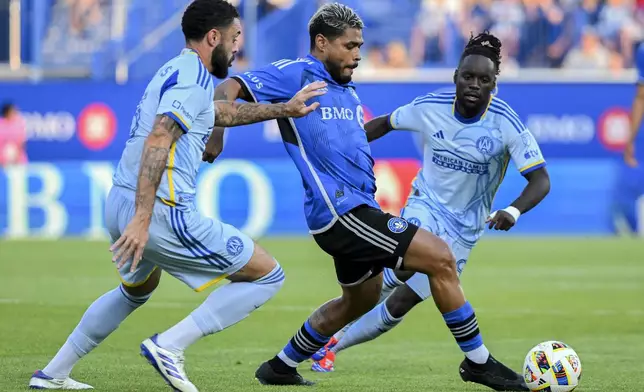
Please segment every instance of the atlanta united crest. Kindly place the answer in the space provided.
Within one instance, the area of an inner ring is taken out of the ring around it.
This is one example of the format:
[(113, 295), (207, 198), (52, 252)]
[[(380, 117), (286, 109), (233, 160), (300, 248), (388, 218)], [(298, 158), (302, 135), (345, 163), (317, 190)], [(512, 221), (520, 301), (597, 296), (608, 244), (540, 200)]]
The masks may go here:
[(243, 241), (238, 237), (234, 236), (229, 238), (226, 244), (226, 248), (229, 254), (233, 256), (237, 256), (238, 255), (243, 251), (244, 247)]
[(409, 222), (409, 223), (419, 227), (421, 226), (421, 223), (419, 219), (415, 217), (413, 217), (406, 220)]
[(476, 147), (479, 152), (483, 154), (489, 155), (492, 154), (494, 147), (494, 143), (492, 139), (487, 136), (483, 136), (478, 139), (476, 143)]

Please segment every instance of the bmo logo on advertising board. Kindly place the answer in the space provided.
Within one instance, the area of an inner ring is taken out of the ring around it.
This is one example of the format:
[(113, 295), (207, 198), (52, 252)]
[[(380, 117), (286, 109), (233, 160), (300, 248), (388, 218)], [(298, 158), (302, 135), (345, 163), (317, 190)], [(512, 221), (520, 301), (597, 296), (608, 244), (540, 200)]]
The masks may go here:
[(116, 116), (111, 108), (105, 104), (100, 102), (89, 104), (82, 109), (77, 118), (70, 111), (24, 111), (22, 114), (25, 120), (28, 140), (38, 142), (70, 142), (75, 134), (83, 146), (91, 150), (102, 150), (111, 144), (116, 134), (117, 124)]
[(100, 150), (105, 148), (110, 145), (114, 138), (116, 133), (116, 117), (110, 107), (102, 103), (92, 103), (84, 108), (79, 115), (78, 120), (78, 137), (81, 143), (87, 148), (91, 150)]
[(617, 152), (623, 150), (629, 138), (631, 120), (630, 119), (630, 111), (620, 107), (613, 107), (604, 112), (599, 119), (598, 124), (598, 138), (601, 143), (607, 150)]

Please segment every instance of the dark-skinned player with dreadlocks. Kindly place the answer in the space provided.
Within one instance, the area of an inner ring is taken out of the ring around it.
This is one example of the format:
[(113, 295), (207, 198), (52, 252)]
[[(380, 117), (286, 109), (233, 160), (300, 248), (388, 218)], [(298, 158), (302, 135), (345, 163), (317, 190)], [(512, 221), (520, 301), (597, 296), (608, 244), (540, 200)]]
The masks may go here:
[[(365, 125), (368, 141), (376, 140), (394, 129), (421, 132), (425, 141), (423, 166), (413, 183), (410, 195), (401, 215), (407, 221), (431, 232), (446, 241), (455, 257), (458, 274), (462, 272), (472, 249), (483, 233), (486, 225), (491, 229), (508, 231), (516, 224), (520, 216), (535, 207), (549, 193), (550, 183), (543, 156), (536, 141), (511, 107), (493, 94), (499, 73), (501, 42), (494, 36), (486, 32), (469, 39), (454, 75), (456, 93), (434, 93), (419, 97), (389, 114), (374, 119)], [(335, 356), (341, 350), (374, 339), (395, 327), (414, 306), (431, 297), (430, 284), (426, 275), (388, 269), (385, 273), (383, 291), (394, 290), (383, 302), (333, 337), (330, 342), (314, 356), (313, 371), (328, 372), (334, 369)], [(462, 380), (478, 383), (500, 391), (515, 391), (528, 390), (520, 376), (494, 359), (483, 343), (461, 348), (467, 354), (459, 369)], [(510, 159), (528, 182), (520, 196), (508, 207), (491, 213), (494, 196), (504, 176)], [(469, 327), (466, 321), (454, 335), (459, 344), (468, 337)]]

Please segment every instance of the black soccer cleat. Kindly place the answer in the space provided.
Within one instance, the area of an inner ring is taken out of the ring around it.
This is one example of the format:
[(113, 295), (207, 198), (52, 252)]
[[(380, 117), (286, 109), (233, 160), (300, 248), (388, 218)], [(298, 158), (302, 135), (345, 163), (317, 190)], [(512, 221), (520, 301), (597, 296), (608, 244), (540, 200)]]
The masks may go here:
[(306, 380), (293, 368), (293, 372), (283, 373), (276, 372), (268, 362), (265, 362), (256, 370), (255, 375), (256, 379), (263, 385), (286, 385), (309, 386), (315, 385), (314, 382)]
[(463, 381), (477, 383), (488, 387), (497, 391), (530, 391), (523, 379), (523, 377), (496, 360), (491, 355), (485, 364), (478, 364), (466, 358), (461, 364), (459, 368), (460, 375)]

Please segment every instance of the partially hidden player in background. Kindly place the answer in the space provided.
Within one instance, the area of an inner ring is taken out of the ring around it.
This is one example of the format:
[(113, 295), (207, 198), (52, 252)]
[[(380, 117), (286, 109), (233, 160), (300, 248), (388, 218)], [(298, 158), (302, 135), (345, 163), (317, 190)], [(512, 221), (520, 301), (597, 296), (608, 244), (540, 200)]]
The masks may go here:
[(332, 335), (349, 323), (372, 309), (379, 299), (382, 283), (382, 272), (385, 267), (420, 272), (429, 276), (433, 298), (459, 345), (468, 357), (483, 358), (483, 364), (470, 366), (485, 373), (479, 380), (487, 385), (507, 385), (522, 390), (523, 380), (514, 372), (497, 361), (487, 361), (488, 353), (483, 343), (474, 311), (461, 290), (454, 258), (447, 244), (437, 236), (403, 219), (383, 212), (375, 199), (374, 163), (364, 128), (364, 116), (362, 106), (351, 77), (360, 60), (363, 22), (351, 8), (337, 3), (322, 5), (309, 22), (311, 53), (303, 59), (277, 61), (265, 67), (233, 77), (218, 86), (216, 96), (232, 100), (283, 102), (303, 85), (321, 79), (328, 84), (328, 93), (316, 99), (321, 105), (314, 113), (302, 119), (277, 119), (285, 146), (301, 175), (305, 191), (305, 213), (310, 231), (320, 248), (333, 257), (342, 295), (325, 303), (313, 313), (278, 355), (261, 365), (254, 375), (264, 385), (312, 385), (297, 372), (297, 365), (309, 358), (327, 343)]
[[(486, 32), (470, 39), (462, 54), (459, 65), (454, 75), (456, 93), (436, 93), (423, 96), (385, 116), (376, 118), (365, 125), (368, 140), (376, 140), (394, 129), (421, 132), (425, 141), (423, 167), (413, 184), (409, 198), (401, 214), (403, 218), (435, 234), (447, 242), (455, 256), (457, 273), (461, 275), (473, 247), (483, 234), (486, 225), (497, 230), (509, 230), (516, 224), (518, 219), (544, 199), (550, 188), (550, 181), (540, 149), (533, 136), (509, 105), (492, 94), (499, 73), (501, 41)], [(413, 307), (431, 296), (430, 285), (426, 275), (417, 273), (412, 276), (407, 272), (398, 272), (398, 278), (392, 270), (385, 270), (385, 284), (391, 287), (400, 286), (382, 303), (358, 320), (343, 334), (334, 336), (327, 346), (314, 356), (313, 371), (332, 372), (336, 355), (339, 351), (376, 338), (395, 327)], [(510, 158), (528, 182), (520, 196), (507, 208), (490, 213), (494, 196), (503, 179)], [(477, 381), (484, 364), (493, 358), (487, 356), (467, 357), (461, 374), (466, 381)], [(407, 279), (406, 285), (400, 282)]]
[(238, 13), (233, 6), (222, 0), (196, 0), (187, 7), (181, 23), (187, 46), (179, 55), (162, 66), (149, 83), (135, 112), (128, 140), (116, 171), (106, 204), (106, 223), (112, 242), (113, 261), (117, 264), (123, 283), (93, 303), (57, 354), (42, 371), (36, 371), (29, 384), (32, 389), (89, 389), (93, 387), (68, 378), (73, 366), (115, 330), (123, 320), (147, 301), (158, 285), (162, 269), (198, 292), (226, 278), (231, 282), (214, 291), (187, 317), (163, 333), (155, 335), (141, 343), (141, 353), (175, 391), (198, 391), (186, 376), (183, 351), (201, 338), (220, 331), (242, 320), (274, 296), (284, 282), (284, 274), (277, 261), (249, 237), (230, 225), (201, 215), (195, 208), (196, 176), (206, 142), (214, 125), (234, 126), (287, 116), (298, 117), (311, 113), (319, 104), (305, 105), (306, 100), (324, 93), (324, 82), (304, 87), (290, 102), (272, 105), (214, 102), (214, 83), (212, 75), (224, 79), (238, 49), (237, 39), (241, 31)]
[(644, 180), (644, 169), (639, 162), (644, 156), (641, 151), (637, 146), (644, 146), (639, 132), (643, 124), (644, 112), (644, 42), (640, 43), (635, 56), (638, 79), (631, 109), (631, 118), (629, 138), (625, 147), (624, 154), (624, 164), (620, 167), (619, 179), (616, 183), (614, 191), (614, 197), (617, 213), (623, 218), (631, 231), (636, 232), (641, 223), (638, 224), (638, 201), (644, 193)]
[(635, 55), (637, 74), (637, 86), (635, 96), (633, 100), (631, 111), (631, 123), (629, 139), (624, 152), (624, 158), (627, 164), (632, 167), (638, 166), (638, 161), (636, 158), (636, 150), (635, 146), (644, 115), (644, 42), (639, 44), (639, 45)]

